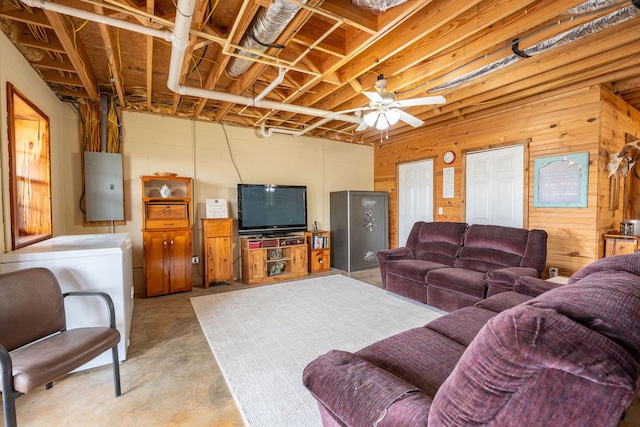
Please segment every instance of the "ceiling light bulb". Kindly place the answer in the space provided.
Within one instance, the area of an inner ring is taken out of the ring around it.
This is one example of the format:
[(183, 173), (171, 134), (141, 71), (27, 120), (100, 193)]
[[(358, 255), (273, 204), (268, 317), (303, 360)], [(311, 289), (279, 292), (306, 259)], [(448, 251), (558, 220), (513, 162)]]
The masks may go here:
[(385, 115), (384, 114), (380, 114), (378, 120), (376, 124), (376, 129), (380, 130), (384, 130), (388, 128), (389, 127), (389, 123)]
[(368, 126), (373, 126), (376, 122), (378, 116), (378, 112), (376, 111), (372, 111), (364, 115), (363, 119)]
[(394, 125), (399, 121), (400, 117), (400, 113), (397, 108), (393, 108), (388, 110), (385, 114), (386, 118), (388, 121), (389, 125)]

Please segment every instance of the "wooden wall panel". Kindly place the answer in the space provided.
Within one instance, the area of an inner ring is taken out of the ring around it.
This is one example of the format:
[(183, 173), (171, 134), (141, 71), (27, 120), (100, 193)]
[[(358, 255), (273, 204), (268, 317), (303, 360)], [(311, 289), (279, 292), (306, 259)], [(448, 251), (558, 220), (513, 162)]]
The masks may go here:
[[(608, 212), (608, 193), (609, 183), (606, 172), (609, 144), (605, 140), (606, 150), (601, 147), (601, 131), (615, 135), (614, 151), (618, 152), (621, 146), (617, 141), (629, 128), (637, 130), (639, 118), (637, 112), (628, 115), (629, 119), (622, 123), (613, 117), (627, 112), (630, 107), (619, 98), (596, 86), (540, 99), (532, 99), (527, 103), (515, 104), (501, 112), (425, 131), (418, 131), (411, 137), (395, 141), (391, 130), (390, 138), (375, 148), (374, 159), (375, 190), (389, 192), (390, 220), (390, 244), (397, 247), (397, 164), (434, 157), (435, 192), (434, 197), (434, 221), (464, 221), (464, 171), (465, 153), (490, 149), (530, 141), (525, 145), (527, 174), (525, 193), (525, 228), (546, 230), (549, 235), (547, 265), (558, 267), (561, 275), (568, 275), (602, 256), (601, 235), (617, 219)], [(588, 206), (584, 208), (533, 208), (533, 163), (536, 158), (589, 151), (589, 179)], [(450, 149), (456, 152), (455, 171), (455, 198), (442, 199), (442, 181), (443, 169), (442, 154)], [(439, 206), (443, 208), (443, 215), (437, 215)], [(603, 204), (607, 207), (607, 212), (603, 212)]]

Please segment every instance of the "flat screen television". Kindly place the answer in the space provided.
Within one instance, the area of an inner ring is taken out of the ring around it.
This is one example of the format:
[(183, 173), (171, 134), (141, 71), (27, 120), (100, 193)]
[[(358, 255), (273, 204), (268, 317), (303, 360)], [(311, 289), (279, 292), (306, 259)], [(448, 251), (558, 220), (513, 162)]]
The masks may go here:
[(239, 234), (245, 235), (250, 234), (261, 234), (265, 235), (282, 234), (307, 230), (307, 215), (306, 186), (254, 184), (238, 184), (237, 188), (238, 198), (238, 224)]

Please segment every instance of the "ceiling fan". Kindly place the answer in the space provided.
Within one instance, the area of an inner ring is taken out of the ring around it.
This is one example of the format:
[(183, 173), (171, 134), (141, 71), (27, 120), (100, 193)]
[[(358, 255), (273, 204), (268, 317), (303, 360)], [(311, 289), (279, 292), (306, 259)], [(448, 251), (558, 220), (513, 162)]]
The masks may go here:
[(404, 112), (401, 108), (406, 107), (428, 105), (446, 103), (445, 97), (439, 96), (435, 96), (407, 99), (398, 101), (393, 93), (385, 92), (388, 81), (380, 74), (374, 86), (378, 92), (362, 92), (370, 101), (368, 106), (358, 109), (362, 111), (373, 110), (363, 115), (363, 122), (357, 127), (356, 131), (362, 131), (369, 127), (374, 127), (379, 130), (383, 131), (395, 124), (400, 120), (414, 127), (421, 126), (424, 122), (411, 114)]

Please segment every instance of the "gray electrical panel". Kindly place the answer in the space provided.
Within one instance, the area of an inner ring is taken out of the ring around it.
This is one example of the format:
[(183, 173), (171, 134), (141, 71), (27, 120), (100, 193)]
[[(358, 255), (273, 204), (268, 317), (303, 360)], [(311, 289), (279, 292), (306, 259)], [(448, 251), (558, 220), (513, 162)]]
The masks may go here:
[(113, 221), (124, 220), (123, 178), (122, 167), (122, 155), (118, 153), (90, 152), (84, 151), (84, 160), (85, 194), (86, 221)]
[(355, 191), (330, 192), (330, 216), (331, 266), (349, 272), (373, 268), (378, 266), (376, 255), (378, 251), (388, 249), (388, 196), (386, 192)]

